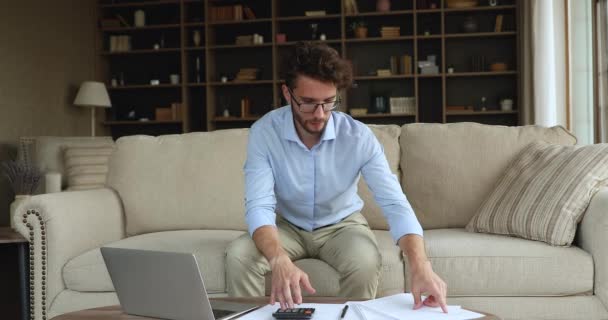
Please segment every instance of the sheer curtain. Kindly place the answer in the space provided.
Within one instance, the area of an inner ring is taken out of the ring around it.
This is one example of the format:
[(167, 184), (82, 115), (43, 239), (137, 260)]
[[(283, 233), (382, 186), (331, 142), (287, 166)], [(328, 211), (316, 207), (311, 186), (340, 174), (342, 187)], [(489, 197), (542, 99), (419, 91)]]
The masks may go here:
[(598, 0), (596, 4), (596, 32), (597, 50), (596, 54), (597, 60), (597, 104), (598, 106), (597, 113), (599, 129), (599, 142), (608, 142), (608, 43), (608, 7), (607, 0)]
[(523, 60), (522, 79), (522, 119), (522, 124), (536, 124), (545, 126), (562, 125), (567, 128), (566, 106), (566, 94), (567, 90), (566, 83), (566, 45), (565, 40), (566, 26), (565, 1), (543, 0), (527, 0), (522, 2), (521, 15), (523, 30), (522, 56)]

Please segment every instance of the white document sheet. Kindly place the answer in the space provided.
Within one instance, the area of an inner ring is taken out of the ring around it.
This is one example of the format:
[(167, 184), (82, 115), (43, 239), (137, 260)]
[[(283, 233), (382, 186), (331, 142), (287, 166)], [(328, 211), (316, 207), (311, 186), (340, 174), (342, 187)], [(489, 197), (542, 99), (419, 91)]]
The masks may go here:
[[(480, 318), (485, 315), (462, 309), (460, 306), (448, 306), (448, 313), (444, 314), (440, 308), (432, 308), (424, 306), (418, 310), (413, 310), (414, 300), (412, 295), (408, 293), (403, 293), (372, 300), (364, 301), (346, 302), (350, 306), (343, 320), (436, 320), (463, 320)], [(338, 320), (345, 304), (331, 304), (305, 303), (297, 306), (300, 308), (315, 308), (315, 312), (312, 319), (317, 320)], [(271, 314), (279, 308), (278, 302), (274, 305), (267, 305), (257, 310), (246, 315), (238, 319), (247, 320), (274, 320)]]
[[(399, 320), (403, 319), (412, 320), (457, 320), (474, 319), (484, 317), (484, 315), (463, 309), (459, 306), (448, 306), (448, 314), (443, 313), (441, 307), (433, 308), (424, 306), (417, 310), (413, 310), (414, 302), (413, 294), (407, 293), (402, 293), (373, 300), (358, 302), (348, 302), (350, 306), (345, 320)], [(358, 308), (356, 305), (364, 306)], [(357, 308), (362, 312), (357, 312)]]

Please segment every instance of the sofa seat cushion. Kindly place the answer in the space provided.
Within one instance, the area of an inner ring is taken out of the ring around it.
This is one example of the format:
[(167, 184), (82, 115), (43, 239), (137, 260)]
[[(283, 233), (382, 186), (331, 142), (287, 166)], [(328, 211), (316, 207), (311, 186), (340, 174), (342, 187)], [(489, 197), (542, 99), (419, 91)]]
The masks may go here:
[[(196, 257), (208, 292), (225, 292), (225, 250), (229, 243), (244, 233), (240, 231), (215, 230), (187, 230), (183, 231), (172, 231), (144, 234), (123, 239), (106, 246), (112, 247), (151, 250), (194, 253)], [(99, 248), (84, 253), (70, 260), (63, 268), (63, 277), (67, 288), (71, 290), (92, 292), (115, 291), (99, 249)]]
[[(396, 293), (403, 292), (405, 288), (404, 271), (404, 264), (400, 249), (393, 241), (389, 232), (381, 230), (373, 230), (377, 241), (382, 261), (382, 266), (377, 295), (382, 296)], [(308, 274), (312, 285), (316, 290), (316, 296), (336, 296), (339, 292), (339, 275), (337, 271), (325, 262), (317, 259), (302, 259), (295, 262), (296, 265)], [(266, 274), (266, 286), (265, 291), (267, 295), (270, 295), (271, 274)]]
[(449, 296), (560, 296), (592, 293), (593, 288), (594, 271), (592, 255), (577, 247), (557, 247), (541, 242), (500, 235), (470, 233), (463, 229), (437, 229), (425, 231), (425, 239), (427, 251), (435, 272), (447, 282)]

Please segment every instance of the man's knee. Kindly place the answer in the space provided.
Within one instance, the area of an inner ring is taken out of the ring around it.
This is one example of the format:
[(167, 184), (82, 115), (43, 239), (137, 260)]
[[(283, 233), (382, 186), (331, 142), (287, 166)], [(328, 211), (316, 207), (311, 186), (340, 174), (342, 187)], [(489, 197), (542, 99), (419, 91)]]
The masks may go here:
[(372, 239), (365, 237), (356, 237), (350, 245), (341, 255), (343, 259), (349, 261), (343, 264), (346, 266), (345, 270), (340, 270), (347, 274), (353, 273), (362, 274), (366, 274), (371, 276), (374, 274), (379, 274), (381, 267), (381, 256), (375, 241)]
[(354, 257), (355, 259), (352, 264), (353, 268), (352, 272), (355, 272), (371, 276), (380, 272), (382, 263), (381, 262), (381, 256), (379, 252), (376, 247), (372, 247), (366, 252), (361, 253)]
[(250, 269), (255, 263), (253, 262), (259, 262), (263, 258), (252, 239), (246, 234), (236, 239), (229, 244), (226, 250), (226, 262), (228, 269), (235, 268), (241, 269), (244, 268)]

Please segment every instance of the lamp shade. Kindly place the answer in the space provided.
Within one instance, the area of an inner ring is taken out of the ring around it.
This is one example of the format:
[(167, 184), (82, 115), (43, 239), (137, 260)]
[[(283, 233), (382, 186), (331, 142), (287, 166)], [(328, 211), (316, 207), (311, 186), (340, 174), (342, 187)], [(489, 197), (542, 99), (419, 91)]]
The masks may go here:
[(74, 105), (80, 106), (95, 107), (103, 107), (107, 108), (111, 107), (110, 99), (104, 83), (100, 82), (88, 81), (84, 81), (81, 85), (74, 101)]

